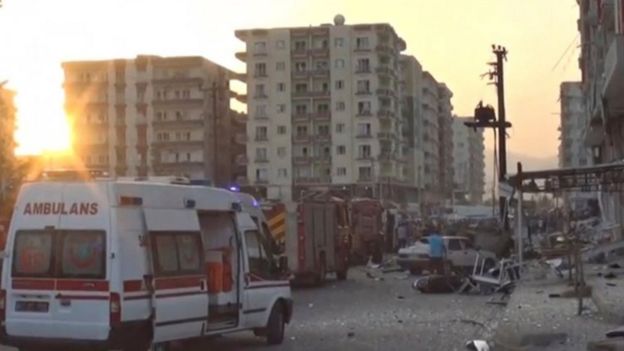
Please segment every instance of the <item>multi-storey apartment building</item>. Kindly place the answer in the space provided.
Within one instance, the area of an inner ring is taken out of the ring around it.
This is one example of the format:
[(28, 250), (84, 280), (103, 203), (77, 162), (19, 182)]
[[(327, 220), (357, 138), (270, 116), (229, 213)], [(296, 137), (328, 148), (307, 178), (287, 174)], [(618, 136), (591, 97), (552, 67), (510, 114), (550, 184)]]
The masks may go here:
[[(585, 133), (585, 144), (590, 147), (593, 164), (616, 162), (624, 159), (624, 100), (622, 96), (624, 92), (624, 0), (579, 0), (580, 12), (578, 26), (581, 36), (581, 55), (578, 62), (582, 72), (582, 84), (585, 101), (585, 109), (589, 120)], [(620, 193), (601, 193), (600, 198), (602, 213), (606, 220), (616, 223), (622, 223), (624, 219), (624, 195)]]
[(388, 24), (371, 24), (345, 25), (343, 17), (337, 15), (333, 24), (295, 28), (255, 29), (237, 31), (235, 35), (245, 43), (245, 51), (237, 54), (238, 58), (246, 62), (248, 91), (247, 101), (249, 113), (247, 155), (249, 160), (248, 177), (252, 186), (265, 188), (268, 198), (296, 199), (309, 189), (320, 187), (345, 191), (355, 196), (364, 195), (402, 201), (408, 188), (414, 187), (406, 181), (409, 174), (409, 143), (406, 136), (409, 132), (401, 112), (400, 67), (400, 52), (405, 49), (405, 43)]
[(422, 66), (414, 56), (402, 55), (400, 64), (401, 66), (401, 73), (402, 107), (402, 111), (408, 131), (407, 136), (408, 145), (407, 152), (408, 158), (406, 174), (409, 184), (414, 187), (413, 192), (408, 195), (408, 202), (417, 203), (422, 199), (422, 194), (424, 187), (424, 159), (423, 124), (422, 87), (423, 75)]
[(64, 62), (66, 110), (73, 123), (74, 137), (74, 150), (88, 168), (98, 168), (119, 176), (180, 175), (209, 180), (216, 185), (225, 186), (245, 177), (245, 116), (231, 111), (229, 80), (234, 76), (229, 70), (202, 57), (173, 57), (139, 56), (134, 59), (119, 59), (99, 61)]
[(588, 123), (588, 118), (584, 105), (584, 99), (581, 82), (563, 82), (560, 87), (560, 102), (561, 106), (560, 121), (559, 167), (566, 168), (584, 166), (591, 164), (591, 154), (589, 149), (585, 144), (584, 136)]
[(439, 146), (439, 178), (440, 194), (444, 200), (450, 200), (453, 195), (453, 182), (454, 178), (453, 173), (453, 108), (451, 101), (453, 95), (450, 89), (444, 83), (440, 83), (438, 90), (438, 118), (439, 134), (438, 138)]
[(438, 96), (439, 90), (439, 84), (428, 71), (423, 72), (422, 89), (422, 129), (424, 176), (424, 201), (427, 203), (433, 203), (440, 202), (441, 199), (439, 195), (440, 187), (440, 148), (439, 137), (440, 133), (439, 124), (439, 115), (438, 110), (439, 100)]
[(485, 189), (485, 167), (484, 138), (482, 129), (475, 130), (464, 125), (465, 122), (472, 122), (475, 120), (471, 117), (455, 117), (452, 124), (454, 179), (454, 199), (458, 203), (480, 204), (482, 202)]

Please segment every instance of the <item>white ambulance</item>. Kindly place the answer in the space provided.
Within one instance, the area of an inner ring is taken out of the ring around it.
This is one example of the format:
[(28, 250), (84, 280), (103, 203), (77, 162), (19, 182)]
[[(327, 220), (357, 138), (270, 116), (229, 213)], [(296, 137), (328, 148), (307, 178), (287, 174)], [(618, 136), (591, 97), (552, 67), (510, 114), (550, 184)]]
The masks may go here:
[(204, 337), (244, 330), (253, 330), (257, 336), (266, 336), (268, 344), (279, 344), (283, 341), (285, 324), (289, 322), (292, 314), (292, 301), (290, 287), (285, 270), (273, 260), (269, 244), (248, 212), (243, 211), (239, 196), (226, 190), (200, 186), (158, 183), (149, 181), (93, 180), (57, 180), (28, 183), (23, 186), (18, 197), (7, 241), (0, 289), (0, 342), (23, 350), (110, 350), (165, 350), (172, 345), (200, 339)]

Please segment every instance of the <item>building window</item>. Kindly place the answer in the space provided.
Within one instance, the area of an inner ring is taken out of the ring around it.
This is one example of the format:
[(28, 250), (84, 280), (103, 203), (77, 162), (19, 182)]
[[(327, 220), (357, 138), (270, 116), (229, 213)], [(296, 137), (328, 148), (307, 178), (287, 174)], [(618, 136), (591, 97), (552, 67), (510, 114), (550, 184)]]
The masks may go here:
[(285, 47), (285, 41), (283, 40), (280, 40), (276, 41), (276, 48), (279, 49), (284, 49)]
[(278, 135), (282, 135), (286, 134), (287, 129), (286, 126), (278, 126), (277, 129), (277, 133)]
[(268, 179), (267, 174), (268, 176), (268, 172), (267, 169), (263, 168), (258, 168), (260, 169), (256, 169), (256, 181), (267, 181)]
[(327, 70), (329, 67), (328, 62), (324, 60), (320, 60), (322, 61), (316, 61), (315, 65), (316, 69), (316, 70), (320, 71)]
[(296, 135), (299, 136), (307, 136), (308, 134), (308, 130), (307, 126), (297, 126), (296, 131)]
[(329, 105), (326, 103), (321, 103), (317, 105), (317, 112), (321, 114), (325, 114), (329, 112)]
[(277, 86), (277, 91), (280, 92), (284, 92), (286, 88), (284, 87), (286, 87), (285, 83), (278, 83)]
[(305, 51), (306, 49), (306, 42), (301, 40), (299, 40), (295, 42), (295, 51)]
[(329, 125), (319, 125), (317, 129), (317, 131), (318, 135), (323, 136), (327, 136), (330, 134), (330, 130)]
[(266, 161), (267, 159), (267, 149), (265, 148), (256, 148), (256, 160), (259, 161)]
[(356, 38), (356, 48), (359, 49), (365, 49), (369, 48), (369, 38), (367, 37), (360, 37)]
[(358, 103), (358, 115), (370, 115), (371, 113), (371, 102), (369, 101), (361, 101), (359, 102)]
[(263, 118), (267, 117), (266, 109), (266, 105), (257, 105), (256, 108), (256, 112), (255, 116), (258, 118)]
[(263, 77), (267, 76), (266, 69), (266, 63), (256, 63), (254, 73), (256, 77)]
[(346, 167), (338, 167), (336, 170), (336, 174), (339, 176), (346, 176)]
[(189, 141), (191, 140), (191, 134), (190, 132), (186, 132), (185, 137), (186, 135), (186, 140)]
[(344, 47), (344, 38), (335, 38), (334, 41), (334, 45), (337, 49), (338, 48)]
[(186, 153), (186, 161), (189, 162), (191, 161), (191, 155), (190, 153)]
[(367, 73), (365, 72), (370, 72), (370, 60), (367, 58), (360, 58), (362, 59), (358, 59), (357, 64), (356, 71), (358, 72), (362, 72)]
[(261, 98), (266, 97), (265, 87), (264, 84), (256, 84), (255, 87), (255, 97), (257, 98)]
[(371, 155), (371, 146), (369, 145), (360, 145), (358, 148), (358, 157), (361, 158), (369, 158)]
[(285, 69), (285, 62), (277, 62), (276, 65), (276, 71), (284, 71)]
[(277, 153), (278, 157), (282, 158), (286, 157), (286, 147), (278, 147), (277, 149)]
[(358, 136), (370, 136), (371, 134), (371, 124), (369, 123), (359, 123), (357, 126)]
[(357, 93), (364, 94), (370, 93), (370, 81), (368, 80), (358, 80), (357, 83)]
[(308, 88), (306, 87), (308, 87), (306, 83), (297, 83), (295, 86), (295, 92), (299, 93), (303, 93), (307, 92)]
[(258, 42), (257, 41), (254, 45), (254, 52), (257, 53), (261, 54), (266, 53), (266, 42), (262, 41)]
[(346, 107), (344, 101), (340, 101), (336, 102), (336, 111), (344, 111)]
[(278, 177), (281, 178), (286, 178), (288, 175), (287, 169), (285, 168), (282, 168), (278, 169)]
[(346, 154), (346, 146), (344, 145), (338, 145), (336, 149), (336, 153), (339, 155), (343, 155)]
[(359, 178), (363, 180), (370, 180), (372, 177), (372, 172), (371, 167), (359, 167), (358, 170)]
[(256, 128), (256, 140), (267, 140), (267, 130), (268, 130), (266, 126), (259, 126), (257, 127)]
[(307, 70), (307, 66), (306, 62), (296, 62), (295, 65), (295, 71), (298, 72), (305, 72)]
[(335, 68), (341, 69), (345, 67), (345, 60), (343, 59), (336, 59), (334, 63)]
[(278, 104), (277, 107), (278, 113), (284, 113), (286, 110), (286, 105), (284, 104)]
[(336, 133), (343, 133), (345, 129), (345, 124), (343, 123), (337, 123), (336, 126)]
[(303, 115), (307, 114), (307, 105), (296, 105), (295, 108), (296, 114), (299, 115)]
[(338, 81), (335, 81), (335, 86), (336, 90), (342, 90), (344, 87), (344, 81), (340, 80), (336, 80)]

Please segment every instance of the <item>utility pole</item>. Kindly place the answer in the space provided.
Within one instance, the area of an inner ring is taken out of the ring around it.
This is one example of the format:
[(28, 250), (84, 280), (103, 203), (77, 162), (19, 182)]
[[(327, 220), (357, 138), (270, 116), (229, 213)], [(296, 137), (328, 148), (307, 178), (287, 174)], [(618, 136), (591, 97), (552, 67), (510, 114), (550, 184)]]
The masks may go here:
[[(495, 128), (498, 134), (498, 165), (499, 163), (498, 178), (499, 184), (506, 182), (507, 167), (506, 150), (506, 129), (512, 126), (506, 119), (504, 93), (504, 61), (506, 61), (507, 49), (499, 45), (492, 45), (492, 49), (497, 61), (488, 63), (494, 69), (483, 75), (489, 77), (493, 82), (497, 89), (498, 103), (498, 121), (494, 109), (490, 106), (484, 106), (481, 101), (475, 110), (475, 122), (467, 122), (463, 123), (468, 127), (475, 128)], [(499, 195), (499, 208), (501, 220), (505, 231), (509, 231), (509, 226), (507, 206), (507, 198)]]
[[(507, 50), (501, 46), (496, 46), (492, 46), (493, 52), (496, 56), (496, 62), (489, 64), (495, 67), (495, 71), (492, 72), (495, 79), (495, 84), (497, 89), (498, 105), (498, 132), (499, 136), (498, 140), (499, 146), (499, 184), (500, 184), (506, 181), (507, 170), (506, 147), (506, 118), (504, 92), (504, 61), (506, 60)], [(506, 206), (507, 202), (506, 198), (499, 195), (499, 206), (505, 231), (509, 229), (509, 225)]]

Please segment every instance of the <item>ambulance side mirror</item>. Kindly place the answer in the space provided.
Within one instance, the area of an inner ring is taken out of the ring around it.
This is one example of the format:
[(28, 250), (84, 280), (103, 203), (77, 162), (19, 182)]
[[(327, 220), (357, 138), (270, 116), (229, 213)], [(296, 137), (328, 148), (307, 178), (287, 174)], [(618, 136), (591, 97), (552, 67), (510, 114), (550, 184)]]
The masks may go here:
[(278, 267), (281, 273), (282, 272), (287, 272), (288, 270), (288, 259), (286, 256), (282, 256), (280, 257), (279, 258)]

